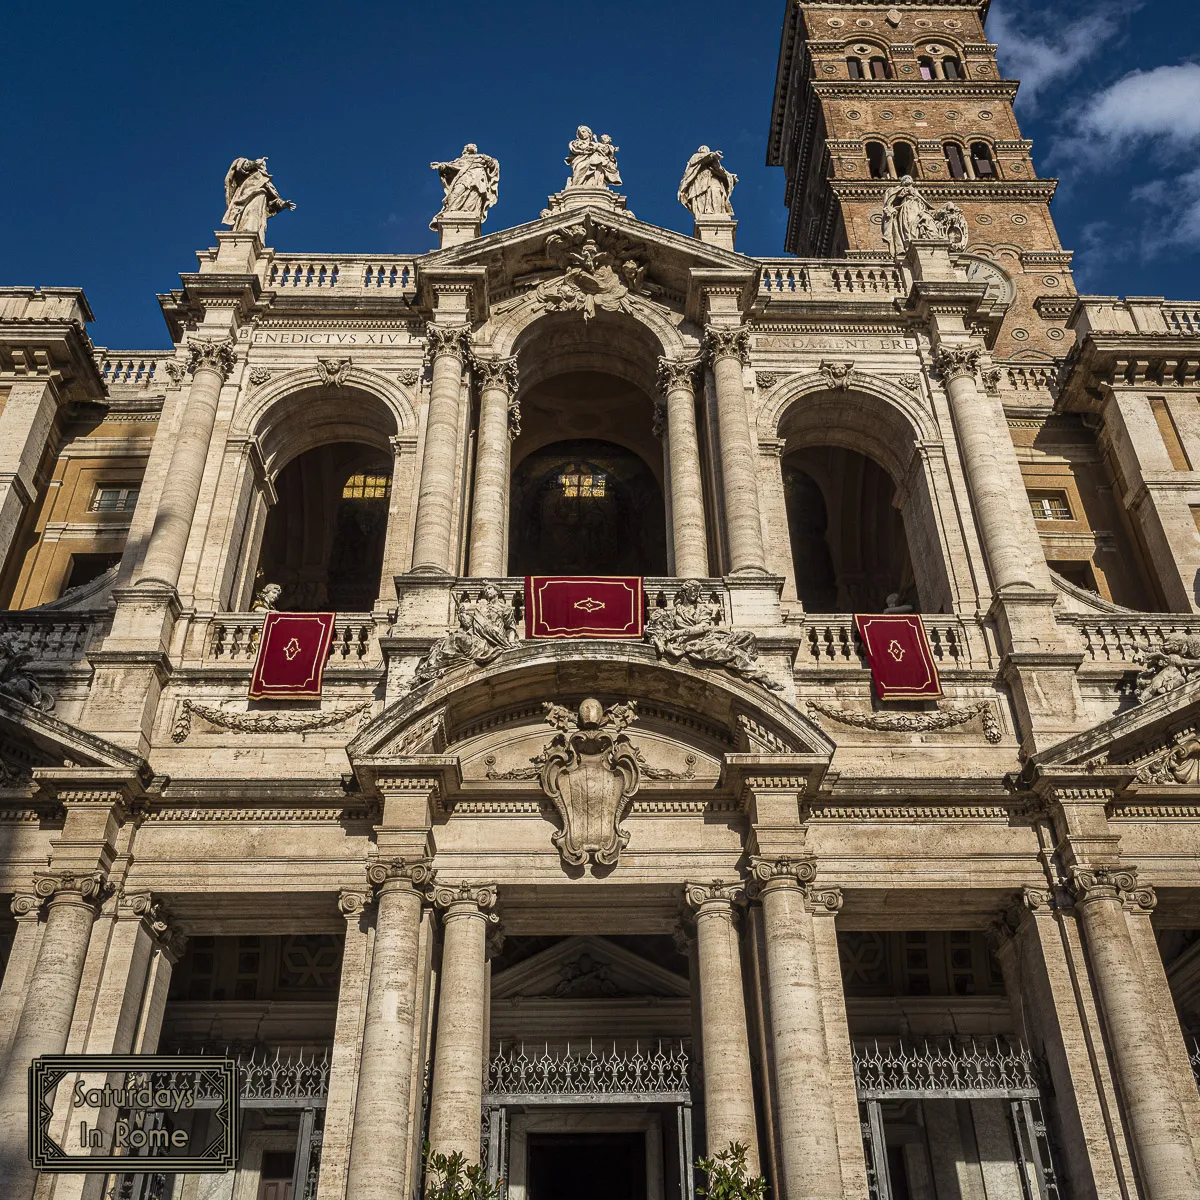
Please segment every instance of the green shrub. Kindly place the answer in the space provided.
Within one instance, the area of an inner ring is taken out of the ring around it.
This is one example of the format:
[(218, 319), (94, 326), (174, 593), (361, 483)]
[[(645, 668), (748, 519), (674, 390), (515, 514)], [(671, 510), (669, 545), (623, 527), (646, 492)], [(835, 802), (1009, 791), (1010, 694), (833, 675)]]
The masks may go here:
[(697, 1195), (705, 1200), (763, 1200), (768, 1183), (763, 1175), (748, 1178), (747, 1157), (748, 1147), (741, 1143), (731, 1143), (726, 1149), (711, 1157), (697, 1160), (696, 1167), (706, 1175), (707, 1185), (697, 1188)]

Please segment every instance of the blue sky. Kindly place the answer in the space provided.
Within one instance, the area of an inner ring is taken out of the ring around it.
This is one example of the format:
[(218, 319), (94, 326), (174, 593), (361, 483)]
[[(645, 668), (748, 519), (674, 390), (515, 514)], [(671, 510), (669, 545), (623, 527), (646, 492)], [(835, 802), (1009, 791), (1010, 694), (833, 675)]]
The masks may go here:
[[(8, 150), (0, 199), (0, 283), (83, 286), (97, 315), (92, 336), (109, 347), (152, 348), (168, 343), (154, 295), (176, 285), (220, 222), (224, 172), (233, 156), (268, 156), (277, 187), (299, 207), (272, 220), (269, 242), (281, 251), (417, 253), (435, 245), (428, 224), (442, 195), (429, 161), (453, 157), (469, 139), (502, 162), (500, 197), (484, 232), (532, 220), (568, 174), (562, 160), (575, 125), (582, 122), (615, 138), (630, 209), (641, 219), (690, 233), (690, 220), (674, 196), (683, 165), (701, 141), (722, 149), (741, 181), (735, 193), (740, 250), (779, 254), (785, 226), (782, 171), (763, 166), (783, 0), (690, 0), (686, 5), (650, 0), (459, 0), (454, 4), (293, 1), (237, 7), (67, 0), (55, 6), (8, 0), (5, 27), (10, 53), (2, 83)], [(1177, 0), (995, 0), (988, 33), (1002, 44), (1003, 67), (1027, 78), (1018, 109), (1041, 173), (1065, 176), (1055, 211), (1064, 245), (1077, 250), (1080, 290), (1200, 299), (1200, 11)]]

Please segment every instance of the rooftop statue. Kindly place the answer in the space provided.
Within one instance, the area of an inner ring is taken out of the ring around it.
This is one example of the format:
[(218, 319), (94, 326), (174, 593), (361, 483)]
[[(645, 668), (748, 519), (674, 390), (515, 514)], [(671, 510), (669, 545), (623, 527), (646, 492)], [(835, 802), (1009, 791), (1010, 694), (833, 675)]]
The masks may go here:
[(725, 215), (732, 216), (733, 212), (730, 196), (739, 178), (722, 165), (722, 153), (702, 144), (689, 160), (679, 187), (678, 196), (680, 203), (696, 217)]
[(1140, 657), (1143, 667), (1135, 682), (1135, 689), (1139, 702), (1143, 703), (1172, 691), (1200, 676), (1200, 636), (1195, 635), (1175, 634), (1165, 638), (1160, 649), (1148, 651)]
[(485, 221), (490, 208), (497, 202), (500, 167), (497, 159), (479, 152), (476, 143), (467, 143), (457, 159), (446, 162), (431, 162), (430, 167), (438, 173), (445, 193), (441, 211), (429, 227), (437, 229), (439, 217), (444, 214), (455, 214), (472, 217), (481, 223)]
[(936, 211), (921, 194), (911, 176), (904, 176), (897, 185), (889, 189), (884, 195), (882, 217), (882, 237), (894, 257), (901, 258), (913, 241), (949, 241), (953, 250), (964, 250), (968, 239), (968, 231), (964, 214), (957, 204), (948, 203)]
[(27, 667), (35, 657), (30, 651), (19, 648), (17, 641), (11, 634), (0, 635), (0, 696), (4, 696), (42, 711), (50, 711), (55, 705), (55, 696), (34, 678)]
[(225, 193), (227, 208), (222, 221), (237, 233), (249, 232), (264, 235), (268, 218), (287, 209), (295, 210), (296, 204), (283, 200), (276, 189), (266, 168), (267, 158), (259, 159), (237, 158), (232, 162), (225, 179)]
[(451, 668), (469, 663), (479, 666), (487, 665), (518, 644), (515, 609), (493, 584), (487, 584), (483, 589), (478, 600), (473, 602), (464, 597), (458, 601), (456, 623), (429, 651), (417, 665), (411, 683), (413, 689), (433, 683)]
[(604, 188), (622, 185), (623, 181), (617, 168), (616, 155), (619, 149), (607, 134), (597, 137), (589, 127), (582, 125), (577, 128), (576, 137), (570, 142), (568, 156), (565, 161), (573, 173), (566, 184), (566, 188)]

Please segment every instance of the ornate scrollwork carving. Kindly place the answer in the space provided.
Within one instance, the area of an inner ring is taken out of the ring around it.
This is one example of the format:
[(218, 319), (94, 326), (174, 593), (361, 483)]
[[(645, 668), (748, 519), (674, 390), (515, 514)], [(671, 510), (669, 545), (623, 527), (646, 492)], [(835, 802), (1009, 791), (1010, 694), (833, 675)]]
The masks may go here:
[(816, 878), (817, 866), (815, 859), (782, 857), (777, 859), (756, 858), (752, 859), (750, 872), (752, 884), (756, 890), (760, 891), (769, 884), (777, 882), (799, 886), (807, 886)]
[(356, 919), (362, 915), (372, 900), (372, 893), (361, 889), (343, 888), (339, 890), (338, 905), (339, 911), (349, 920)]
[(665, 437), (668, 429), (668, 407), (662, 399), (655, 399), (652, 414), (652, 435), (660, 441)]
[(182, 954), (186, 941), (186, 935), (174, 924), (166, 906), (149, 891), (123, 892), (120, 897), (120, 905), (142, 920), (152, 936), (176, 957)]
[(643, 245), (629, 241), (620, 231), (593, 220), (589, 215), (581, 222), (549, 235), (545, 244), (546, 256), (563, 270), (562, 276), (540, 282), (535, 291), (535, 303), (542, 310), (582, 312), (585, 322), (593, 317), (597, 309), (612, 312), (633, 312), (631, 298), (643, 291), (646, 251)]
[(475, 906), (492, 925), (498, 923), (499, 918), (492, 910), (497, 902), (498, 890), (495, 884), (473, 884), (466, 879), (455, 885), (438, 885), (432, 889), (432, 901), (435, 907), (445, 912), (455, 906)]
[(254, 386), (260, 386), (269, 381), (272, 376), (272, 372), (267, 368), (263, 366), (256, 366), (251, 369), (249, 377), (250, 383)]
[(189, 699), (184, 699), (172, 728), (171, 739), (178, 744), (186, 739), (191, 731), (191, 719), (193, 714), (218, 727), (239, 733), (303, 733), (332, 728), (357, 716), (361, 723), (368, 720), (373, 701), (367, 700), (343, 709), (314, 713), (293, 713), (287, 712), (253, 713), (215, 708)]
[(1137, 782), (1152, 785), (1194, 785), (1200, 781), (1200, 738), (1193, 727), (1176, 733), (1172, 745), (1153, 756), (1138, 769), (1135, 778)]
[(630, 836), (621, 824), (640, 785), (641, 773), (638, 752), (623, 731), (636, 720), (636, 705), (631, 702), (604, 708), (597, 699), (585, 699), (575, 715), (562, 705), (548, 703), (546, 721), (560, 731), (545, 749), (539, 775), (542, 789), (553, 805), (563, 826), (551, 836), (565, 863), (581, 867), (591, 860), (602, 865), (615, 865)]
[(16, 893), (10, 901), (10, 910), (15, 918), (19, 918), (40, 912), (44, 897), (34, 893)]
[(517, 391), (519, 383), (519, 372), (517, 357), (485, 357), (471, 354), (471, 366), (479, 374), (481, 387), (502, 388), (510, 397)]
[(193, 374), (201, 368), (217, 372), (223, 381), (227, 379), (235, 364), (236, 358), (234, 343), (228, 340), (222, 341), (206, 338), (195, 338), (187, 340), (188, 353), (187, 370)]
[(366, 868), (367, 879), (372, 886), (377, 888), (391, 882), (404, 882), (416, 890), (422, 890), (431, 886), (436, 878), (436, 871), (432, 866), (431, 860), (423, 858), (410, 860), (399, 857), (374, 859)]
[(715, 902), (721, 905), (734, 905), (744, 900), (747, 886), (741, 881), (726, 882), (717, 878), (708, 884), (690, 883), (685, 884), (685, 899), (689, 907), (698, 912), (705, 906)]
[(316, 368), (318, 376), (322, 385), (338, 388), (342, 387), (346, 384), (353, 366), (351, 357), (341, 359), (325, 358), (318, 358)]
[(975, 377), (978, 372), (983, 352), (979, 347), (968, 345), (962, 346), (944, 346), (939, 349), (936, 356), (936, 366), (941, 377), (947, 382), (963, 377)]
[(1158, 902), (1153, 886), (1140, 881), (1136, 867), (1082, 867), (1076, 866), (1071, 868), (1069, 875), (1069, 886), (1078, 904), (1103, 899), (1117, 899), (1127, 908), (1144, 911), (1152, 911)]
[(679, 388), (686, 388), (690, 391), (694, 389), (696, 374), (701, 362), (698, 358), (674, 359), (658, 357), (657, 382), (660, 393), (665, 397), (670, 391)]
[(947, 729), (964, 724), (977, 716), (981, 719), (985, 740), (996, 745), (1002, 740), (1002, 732), (991, 705), (986, 701), (964, 707), (942, 709), (932, 712), (881, 712), (859, 713), (851, 712), (811, 699), (805, 701), (808, 708), (842, 724), (879, 732), (929, 732)]
[(432, 361), (444, 356), (454, 357), (461, 362), (466, 360), (470, 352), (471, 330), (469, 325), (448, 326), (429, 322), (426, 326), (426, 359)]
[(84, 902), (95, 904), (101, 903), (113, 888), (103, 871), (98, 870), (87, 873), (78, 873), (70, 871), (35, 873), (34, 890), (37, 896), (51, 900), (61, 897), (76, 898)]
[(721, 358), (735, 358), (742, 364), (749, 364), (749, 334), (745, 327), (726, 327), (710, 325), (705, 327), (703, 349), (705, 357), (714, 364)]
[(815, 887), (808, 888), (807, 899), (811, 911), (823, 910), (832, 913), (840, 912), (843, 902), (843, 894), (840, 887), (833, 886)]
[(414, 387), (420, 382), (422, 371), (417, 368), (407, 368), (397, 372), (397, 378), (400, 383), (408, 387)]

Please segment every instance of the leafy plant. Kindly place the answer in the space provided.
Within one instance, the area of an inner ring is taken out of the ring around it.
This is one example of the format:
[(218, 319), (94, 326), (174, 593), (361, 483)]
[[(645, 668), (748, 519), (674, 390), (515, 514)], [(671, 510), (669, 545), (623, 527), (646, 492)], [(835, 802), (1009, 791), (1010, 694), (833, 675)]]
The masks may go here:
[(739, 1142), (734, 1142), (711, 1158), (698, 1159), (695, 1166), (706, 1175), (706, 1186), (697, 1188), (697, 1195), (705, 1200), (763, 1200), (768, 1183), (763, 1175), (748, 1178), (747, 1156), (749, 1147)]
[(462, 1152), (456, 1151), (449, 1156), (432, 1151), (427, 1141), (422, 1149), (426, 1178), (425, 1200), (499, 1200), (503, 1181), (496, 1185), (489, 1184), (486, 1169), (482, 1164), (468, 1164)]

